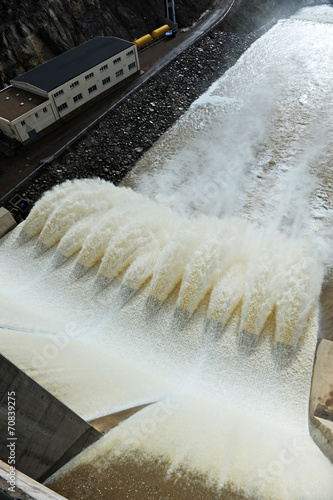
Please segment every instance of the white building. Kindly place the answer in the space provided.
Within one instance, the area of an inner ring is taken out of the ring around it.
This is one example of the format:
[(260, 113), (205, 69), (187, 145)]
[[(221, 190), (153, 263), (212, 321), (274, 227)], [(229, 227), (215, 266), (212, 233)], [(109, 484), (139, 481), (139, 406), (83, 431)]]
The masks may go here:
[(140, 69), (137, 48), (134, 43), (114, 37), (96, 37), (69, 51), (60, 55), (12, 80), (10, 86), (0, 91), (0, 129), (7, 136), (23, 143), (36, 137), (39, 132), (78, 109), (84, 104), (116, 86), (121, 82), (139, 73)]

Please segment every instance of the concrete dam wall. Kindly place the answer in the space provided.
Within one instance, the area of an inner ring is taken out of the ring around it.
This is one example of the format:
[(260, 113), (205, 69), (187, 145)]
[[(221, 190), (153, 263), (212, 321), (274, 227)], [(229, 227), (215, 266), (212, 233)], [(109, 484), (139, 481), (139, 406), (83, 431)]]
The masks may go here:
[(0, 459), (9, 464), (10, 459), (13, 466), (34, 479), (42, 481), (80, 452), (101, 437), (102, 435), (81, 418), (2, 355), (0, 355), (0, 395), (1, 399), (0, 412), (0, 434), (2, 438), (0, 444)]

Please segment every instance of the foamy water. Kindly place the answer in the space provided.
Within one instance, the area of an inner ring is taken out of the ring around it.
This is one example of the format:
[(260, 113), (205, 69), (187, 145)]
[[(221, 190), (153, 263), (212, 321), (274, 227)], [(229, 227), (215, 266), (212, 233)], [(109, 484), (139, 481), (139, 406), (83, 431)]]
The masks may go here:
[[(250, 47), (233, 67), (193, 104), (190, 109), (156, 144), (139, 162), (125, 182), (146, 196), (171, 207), (185, 217), (203, 213), (212, 216), (239, 215), (257, 223), (262, 227), (281, 229), (294, 235), (323, 235), (324, 239), (331, 238), (330, 227), (332, 220), (332, 181), (327, 174), (330, 170), (333, 139), (332, 121), (333, 101), (331, 89), (332, 73), (332, 24), (297, 19), (281, 21), (264, 36)], [(309, 19), (319, 17), (323, 9), (331, 13), (333, 9), (327, 5), (305, 10)]]
[(314, 8), (312, 20), (282, 21), (253, 45), (232, 69), (209, 89), (140, 162), (127, 182), (134, 190), (98, 180), (70, 181), (47, 193), (33, 209), (26, 222), (0, 242), (1, 351), (87, 420), (142, 403), (155, 402), (117, 427), (64, 468), (62, 473), (89, 462), (102, 471), (118, 457), (162, 459), (169, 464), (169, 472), (196, 471), (217, 487), (230, 485), (252, 499), (329, 500), (333, 497), (333, 467), (310, 438), (308, 427), (308, 408), (313, 362), (318, 332), (318, 299), (326, 265), (330, 260), (328, 233), (332, 201), (327, 173), (332, 137), (330, 83), (332, 76), (333, 34), (331, 24), (314, 22), (319, 14)]
[(309, 21), (314, 21), (320, 23), (333, 23), (333, 13), (331, 5), (320, 5), (315, 8), (311, 7), (306, 7), (297, 12), (291, 19), (297, 19)]

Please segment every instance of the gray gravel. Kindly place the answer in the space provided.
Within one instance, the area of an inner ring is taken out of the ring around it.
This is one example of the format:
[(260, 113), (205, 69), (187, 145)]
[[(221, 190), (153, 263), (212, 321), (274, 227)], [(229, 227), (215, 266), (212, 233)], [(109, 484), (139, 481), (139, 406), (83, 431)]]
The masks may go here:
[(46, 166), (42, 173), (21, 190), (20, 194), (32, 204), (47, 190), (68, 179), (94, 177), (99, 177), (118, 184), (133, 167), (136, 162), (171, 125), (187, 110), (193, 101), (230, 67), (234, 64), (243, 52), (264, 32), (267, 27), (250, 34), (242, 35), (215, 30), (196, 43), (171, 63), (102, 120), (85, 136), (79, 140), (55, 160)]

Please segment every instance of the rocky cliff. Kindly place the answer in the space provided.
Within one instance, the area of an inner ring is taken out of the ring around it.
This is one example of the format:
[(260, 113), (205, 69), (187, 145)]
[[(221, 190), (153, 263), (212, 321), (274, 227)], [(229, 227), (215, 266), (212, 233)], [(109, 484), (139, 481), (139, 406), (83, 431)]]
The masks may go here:
[[(74, 47), (95, 36), (116, 36), (131, 40), (141, 36), (164, 24), (165, 20), (165, 0), (33, 0), (1, 0), (0, 5), (0, 88), (9, 84), (10, 79), (61, 53)], [(208, 8), (212, 5), (213, 0), (177, 0), (176, 16), (180, 27), (189, 26)]]

